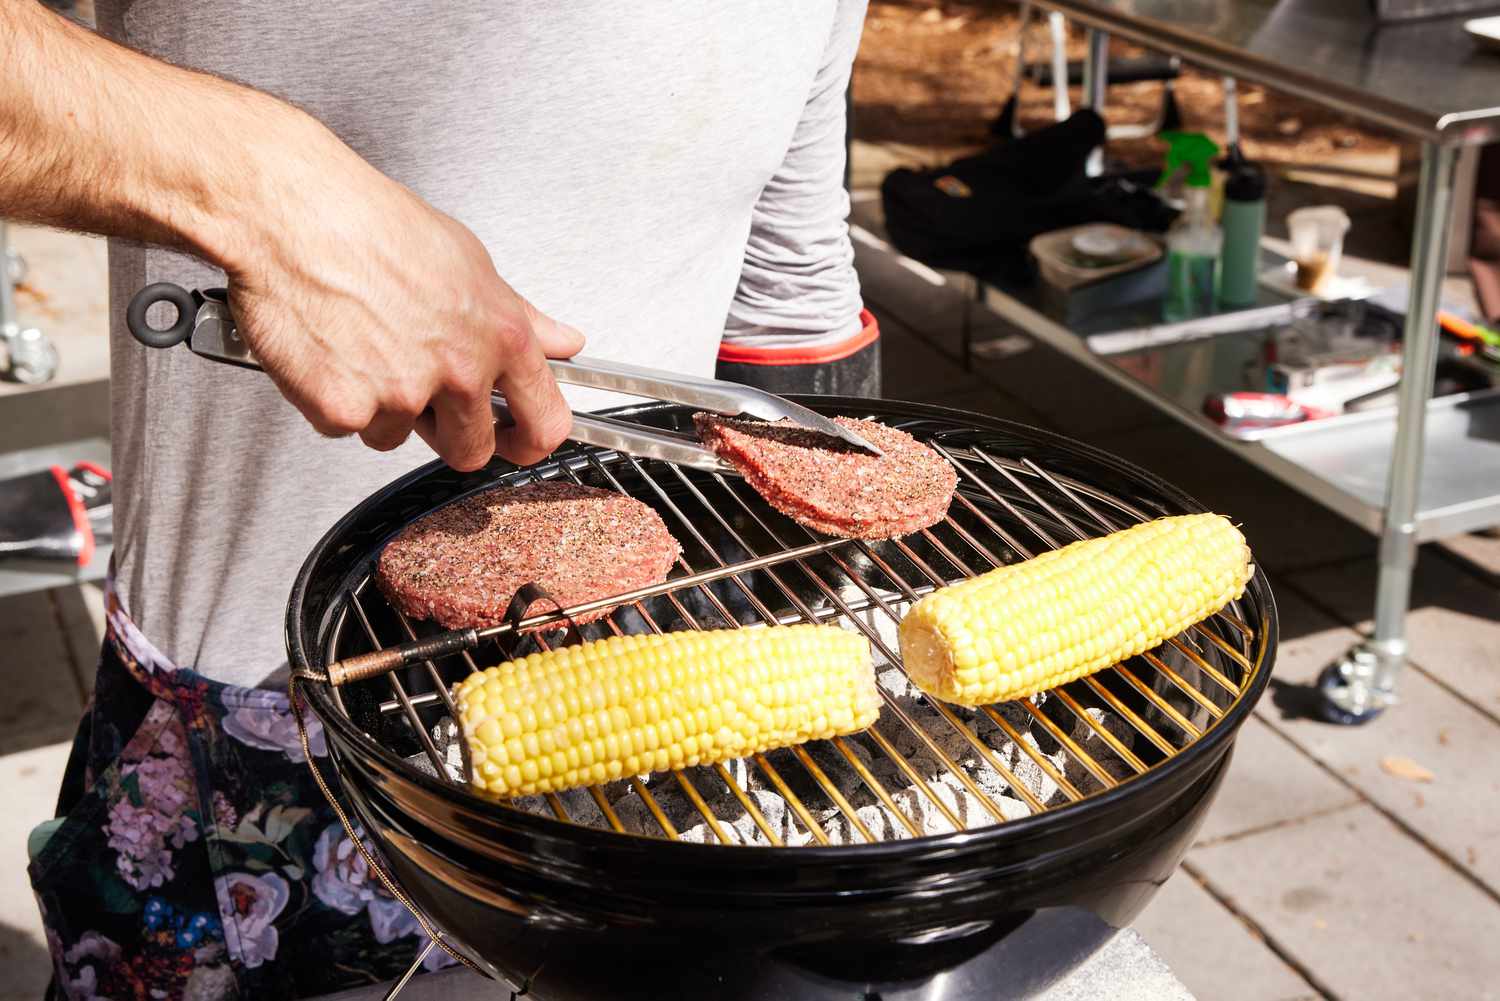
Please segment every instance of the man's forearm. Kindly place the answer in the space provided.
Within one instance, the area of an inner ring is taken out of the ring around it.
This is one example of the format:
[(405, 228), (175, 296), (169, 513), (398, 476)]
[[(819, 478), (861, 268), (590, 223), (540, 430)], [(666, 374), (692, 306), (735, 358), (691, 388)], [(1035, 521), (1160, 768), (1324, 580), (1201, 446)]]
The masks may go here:
[[(470, 231), (367, 163), (311, 116), (257, 91), (151, 59), (87, 32), (29, 0), (0, 0), (0, 216), (159, 243), (195, 253), (225, 270), (237, 328), (288, 400), (325, 434), (358, 433), (371, 448), (394, 449), (415, 430), (456, 468), (476, 470), (497, 452), (522, 465), (538, 461), (564, 438), (573, 420), (546, 364), (546, 357), (569, 357), (582, 347), (582, 335), (542, 314), (503, 281), (483, 244)], [(516, 423), (496, 433), (490, 400), (496, 387), (508, 398)]]
[(297, 149), (298, 133), (329, 135), (313, 119), (273, 98), (211, 76), (168, 65), (103, 39), (29, 0), (0, 0), (0, 181), (0, 216), (179, 247), (226, 266), (240, 258), (269, 187), (277, 183), (257, 165), (282, 162), (275, 149)]

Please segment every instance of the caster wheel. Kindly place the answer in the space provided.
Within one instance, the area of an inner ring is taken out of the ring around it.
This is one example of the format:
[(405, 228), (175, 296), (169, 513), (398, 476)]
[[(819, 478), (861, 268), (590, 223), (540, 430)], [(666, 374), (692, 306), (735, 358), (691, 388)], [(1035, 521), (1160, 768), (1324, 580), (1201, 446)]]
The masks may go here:
[(59, 364), (59, 356), (55, 346), (40, 330), (29, 328), (6, 339), (9, 356), (7, 377), (14, 381), (30, 385), (42, 384), (51, 380), (56, 374)]
[(1338, 664), (1332, 664), (1325, 668), (1319, 676), (1316, 687), (1318, 695), (1315, 708), (1318, 718), (1329, 723), (1346, 726), (1362, 725), (1378, 717), (1384, 710), (1384, 706), (1373, 706), (1358, 712), (1346, 709), (1335, 700), (1335, 692), (1344, 688), (1346, 683)]

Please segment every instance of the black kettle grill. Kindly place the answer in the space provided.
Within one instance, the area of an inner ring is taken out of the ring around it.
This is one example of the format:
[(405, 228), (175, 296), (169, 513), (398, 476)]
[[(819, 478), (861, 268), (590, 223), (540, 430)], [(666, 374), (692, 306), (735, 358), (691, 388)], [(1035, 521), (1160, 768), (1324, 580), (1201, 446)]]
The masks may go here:
[[(435, 633), (393, 610), (370, 583), (378, 552), (396, 531), (445, 502), (497, 484), (559, 478), (623, 491), (657, 508), (684, 548), (674, 579), (638, 592), (583, 635), (831, 620), (866, 634), (885, 665), (879, 676), (885, 703), (878, 724), (864, 733), (740, 761), (497, 805), (466, 791), (455, 753), (447, 688), (470, 670), (560, 639), (503, 626), (470, 653), (431, 643), (423, 661), (382, 675), (302, 686), (324, 728), (344, 795), (388, 862), (397, 883), (452, 948), (523, 996), (548, 1001), (679, 998), (928, 1001), (1030, 996), (1071, 971), (1143, 908), (1183, 856), (1226, 770), (1235, 733), (1269, 682), (1278, 631), (1271, 593), (1261, 572), (1231, 607), (1151, 653), (1029, 700), (969, 710), (931, 702), (904, 681), (893, 635), (903, 608), (934, 588), (1075, 540), (1201, 506), (1153, 476), (1097, 450), (1032, 428), (939, 408), (872, 400), (803, 398), (822, 412), (885, 420), (930, 444), (957, 467), (961, 486), (945, 521), (900, 541), (864, 542), (816, 536), (782, 517), (737, 478), (573, 444), (529, 469), (500, 462), (464, 475), (435, 463), (393, 482), (346, 515), (311, 552), (296, 580), (287, 615), (291, 667), (310, 672)], [(656, 403), (616, 412), (622, 418), (690, 432), (689, 411)]]

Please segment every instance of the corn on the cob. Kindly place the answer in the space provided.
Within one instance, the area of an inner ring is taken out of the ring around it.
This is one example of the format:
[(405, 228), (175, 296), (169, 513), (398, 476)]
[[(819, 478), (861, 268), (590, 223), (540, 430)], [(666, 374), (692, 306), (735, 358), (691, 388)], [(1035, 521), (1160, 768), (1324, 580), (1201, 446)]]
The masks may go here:
[(690, 767), (864, 729), (875, 721), (880, 706), (867, 639), (834, 626), (793, 626), (615, 637), (531, 655), (472, 674), (454, 689), (469, 756), (472, 788), (497, 799), (575, 788), (654, 771)]
[(1240, 597), (1253, 572), (1249, 550), (1241, 533), (1226, 518), (1208, 513), (1157, 519), (1101, 538), (1079, 542), (935, 591), (915, 604), (899, 624), (899, 644), (906, 668), (915, 685), (939, 700), (973, 706), (1030, 696), (1110, 666), (1149, 650)]

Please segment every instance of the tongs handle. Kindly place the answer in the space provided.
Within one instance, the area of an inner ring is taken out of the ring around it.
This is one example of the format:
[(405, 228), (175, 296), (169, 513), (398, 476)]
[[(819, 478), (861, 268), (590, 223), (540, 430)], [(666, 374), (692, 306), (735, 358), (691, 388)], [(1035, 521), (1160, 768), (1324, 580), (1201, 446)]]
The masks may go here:
[[(144, 287), (131, 298), (126, 311), (126, 327), (135, 339), (146, 346), (156, 348), (169, 348), (186, 341), (194, 329), (198, 310), (204, 299), (202, 294), (169, 282), (158, 282)], [(160, 303), (171, 303), (176, 309), (177, 314), (173, 323), (166, 328), (153, 328), (147, 320), (148, 309)]]
[[(126, 322), (131, 335), (150, 348), (168, 348), (187, 341), (193, 351), (217, 361), (257, 369), (261, 368), (246, 343), (240, 338), (228, 308), (226, 289), (190, 291), (172, 283), (162, 282), (146, 286), (133, 297), (127, 309)], [(574, 412), (570, 435), (575, 441), (636, 456), (666, 460), (681, 465), (723, 473), (734, 472), (693, 436), (611, 418)], [(674, 376), (615, 363), (550, 361), (559, 382), (619, 389), (619, 380), (625, 379), (630, 387), (621, 391), (651, 396), (653, 384), (666, 390)], [(147, 311), (160, 302), (172, 303), (178, 315), (169, 327), (153, 328), (147, 321)], [(490, 405), (498, 427), (512, 427), (516, 422), (503, 395), (493, 391)], [(679, 379), (676, 394), (683, 393)]]

